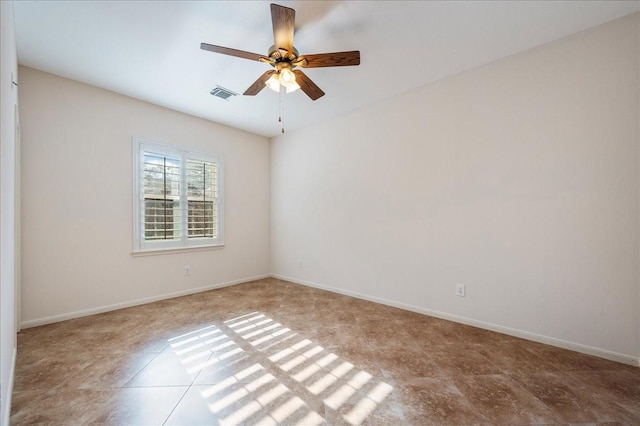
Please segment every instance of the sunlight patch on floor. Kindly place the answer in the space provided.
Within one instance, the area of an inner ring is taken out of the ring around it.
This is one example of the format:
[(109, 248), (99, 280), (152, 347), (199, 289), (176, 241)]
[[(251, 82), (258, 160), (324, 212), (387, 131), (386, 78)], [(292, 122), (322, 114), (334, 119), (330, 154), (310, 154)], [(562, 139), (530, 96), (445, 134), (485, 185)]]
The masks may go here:
[[(383, 381), (376, 381), (371, 374), (357, 369), (355, 365), (326, 350), (309, 339), (301, 338), (289, 328), (259, 312), (252, 312), (223, 322), (220, 326), (213, 325), (170, 339), (170, 345), (189, 373), (202, 373), (213, 367), (212, 374), (228, 371), (229, 375), (222, 374), (217, 383), (207, 387), (199, 392), (211, 413), (215, 415), (220, 424), (277, 424), (284, 422), (307, 426), (323, 424), (325, 420), (324, 416), (314, 411), (309, 404), (313, 402), (322, 409), (322, 414), (327, 410), (337, 411), (345, 406), (351, 409), (341, 417), (348, 423), (355, 426), (363, 423), (388, 396), (394, 388)], [(235, 372), (233, 366), (239, 362), (244, 362), (255, 357), (258, 361)], [(243, 355), (231, 363), (223, 361), (236, 355)]]

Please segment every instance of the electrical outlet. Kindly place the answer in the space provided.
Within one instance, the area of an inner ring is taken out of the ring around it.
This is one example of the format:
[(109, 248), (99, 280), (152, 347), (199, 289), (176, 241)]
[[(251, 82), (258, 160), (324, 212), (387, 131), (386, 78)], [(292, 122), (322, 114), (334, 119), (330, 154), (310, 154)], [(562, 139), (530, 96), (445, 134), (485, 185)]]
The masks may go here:
[(298, 260), (298, 268), (303, 268), (303, 260), (304, 259), (300, 258)]
[(456, 295), (461, 297), (465, 297), (466, 295), (466, 289), (464, 284), (456, 284)]
[(191, 267), (189, 266), (184, 266), (184, 275), (187, 276), (191, 274)]

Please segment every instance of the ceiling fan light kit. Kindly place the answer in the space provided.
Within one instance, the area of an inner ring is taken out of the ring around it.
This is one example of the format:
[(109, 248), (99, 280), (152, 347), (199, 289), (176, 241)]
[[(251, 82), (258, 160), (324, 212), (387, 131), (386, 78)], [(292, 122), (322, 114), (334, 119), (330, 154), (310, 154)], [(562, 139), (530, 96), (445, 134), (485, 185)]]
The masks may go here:
[[(325, 94), (309, 77), (296, 67), (308, 68), (346, 66), (356, 66), (360, 64), (360, 51), (354, 51), (314, 54), (300, 56), (298, 51), (293, 44), (295, 24), (295, 10), (287, 7), (270, 4), (274, 39), (274, 44), (269, 48), (267, 56), (225, 47), (201, 43), (201, 49), (221, 54), (268, 63), (274, 68), (261, 75), (243, 94), (249, 96), (257, 95), (265, 86), (281, 94), (281, 104), (283, 98), (282, 93), (291, 93), (300, 89), (310, 98), (315, 101)], [(283, 122), (282, 117), (278, 121)]]
[(295, 74), (293, 73), (291, 65), (285, 62), (281, 62), (276, 65), (277, 72), (271, 75), (267, 81), (265, 82), (266, 86), (276, 92), (280, 92), (281, 85), (286, 89), (286, 93), (291, 93), (299, 89), (301, 85), (297, 84)]

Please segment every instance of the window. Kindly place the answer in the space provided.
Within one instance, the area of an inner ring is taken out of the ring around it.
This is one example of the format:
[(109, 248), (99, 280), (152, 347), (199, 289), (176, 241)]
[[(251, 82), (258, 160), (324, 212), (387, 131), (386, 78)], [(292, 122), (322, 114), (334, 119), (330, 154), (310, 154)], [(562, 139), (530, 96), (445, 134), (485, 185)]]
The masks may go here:
[(187, 151), (181, 148), (164, 145), (135, 138), (134, 143), (134, 252), (185, 248), (207, 246), (219, 246), (223, 245), (222, 218), (222, 162), (220, 156)]

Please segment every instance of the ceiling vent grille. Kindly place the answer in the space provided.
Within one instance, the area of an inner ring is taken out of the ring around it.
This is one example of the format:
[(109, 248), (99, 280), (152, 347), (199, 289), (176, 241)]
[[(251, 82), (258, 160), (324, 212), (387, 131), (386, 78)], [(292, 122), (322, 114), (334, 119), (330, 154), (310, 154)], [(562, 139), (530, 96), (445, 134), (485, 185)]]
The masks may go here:
[(239, 95), (238, 94), (228, 89), (224, 88), (220, 86), (217, 86), (211, 90), (210, 94), (214, 96), (228, 101), (231, 97), (235, 96)]

